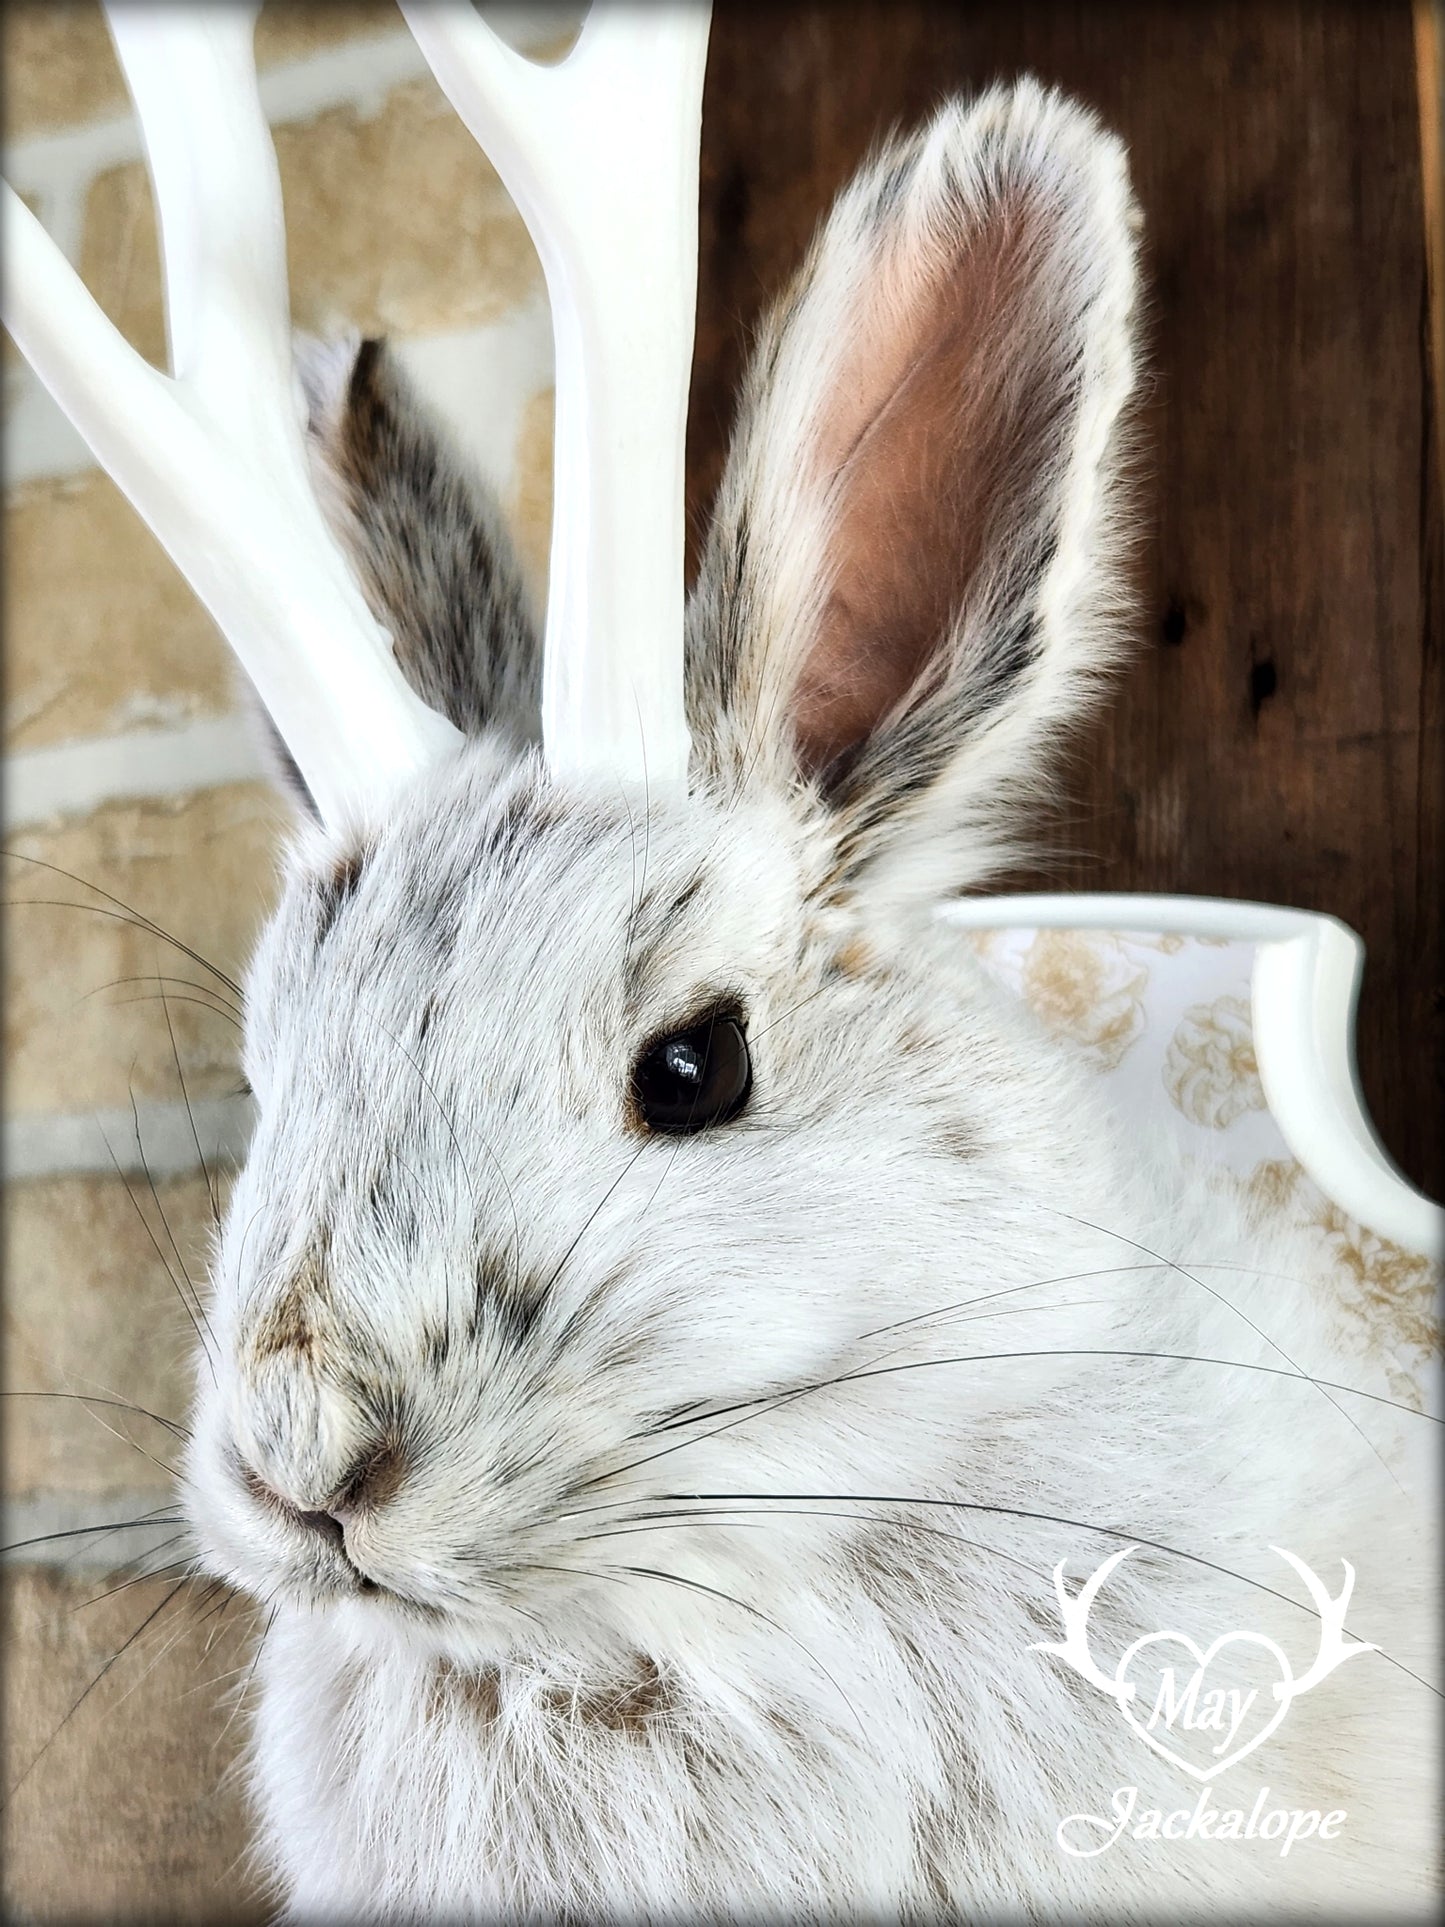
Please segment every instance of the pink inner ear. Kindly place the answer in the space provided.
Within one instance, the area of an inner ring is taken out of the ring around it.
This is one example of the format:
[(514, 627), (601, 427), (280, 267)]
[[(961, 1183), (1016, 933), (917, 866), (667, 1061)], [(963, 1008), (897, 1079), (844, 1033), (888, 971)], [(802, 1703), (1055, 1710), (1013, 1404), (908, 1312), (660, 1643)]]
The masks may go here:
[(1067, 318), (1048, 297), (1050, 224), (1044, 210), (1015, 200), (994, 205), (967, 231), (926, 258), (877, 265), (817, 429), (814, 473), (837, 501), (827, 561), (833, 587), (795, 687), (792, 709), (800, 761), (811, 774), (856, 747), (910, 697), (930, 687), (971, 589), (985, 589), (1014, 542), (1036, 538), (1036, 500), (1059, 455), (1070, 395), (1071, 341)]

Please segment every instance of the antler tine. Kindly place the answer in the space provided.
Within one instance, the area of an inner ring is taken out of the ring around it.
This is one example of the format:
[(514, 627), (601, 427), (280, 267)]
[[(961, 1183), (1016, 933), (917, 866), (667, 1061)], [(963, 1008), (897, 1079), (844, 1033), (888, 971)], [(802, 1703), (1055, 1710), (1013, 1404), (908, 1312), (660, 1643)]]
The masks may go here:
[[(235, 357), (240, 354), (253, 372), (265, 366), (290, 384), (290, 334), (286, 300), (285, 236), (279, 181), (269, 129), (254, 97), (252, 44), (258, 5), (167, 7), (121, 3), (107, 8), (108, 24), (142, 129), (162, 239), (172, 374), (209, 388), (211, 408), (253, 420), (257, 401), (268, 410), (284, 397), (275, 379), (254, 399), (234, 379)], [(286, 392), (287, 414), (295, 412)]]
[(684, 439), (695, 318), (699, 128), (710, 6), (693, 0), (662, 6), (595, 0), (576, 46), (557, 68), (542, 68), (510, 51), (463, 0), (400, 0), (412, 34), (451, 102), (494, 163), (529, 227), (544, 265), (552, 308), (556, 369), (554, 513), (544, 669), (543, 732), (548, 766), (557, 775), (619, 774), (628, 779), (686, 783), (689, 749), (683, 697)]
[(1104, 1674), (1093, 1660), (1088, 1644), (1088, 1618), (1098, 1592), (1111, 1573), (1137, 1548), (1127, 1545), (1105, 1561), (1075, 1595), (1069, 1595), (1065, 1578), (1066, 1558), (1055, 1566), (1053, 1577), (1065, 1637), (1062, 1642), (1036, 1642), (1028, 1650), (1055, 1655), (1063, 1659), (1081, 1676), (1110, 1696), (1124, 1701), (1134, 1697), (1134, 1687)]
[(1289, 1563), (1303, 1582), (1313, 1601), (1321, 1623), (1320, 1642), (1315, 1661), (1300, 1679), (1277, 1683), (1275, 1696), (1291, 1698), (1310, 1689), (1335, 1668), (1357, 1654), (1379, 1650), (1376, 1645), (1348, 1640), (1345, 1636), (1344, 1621), (1354, 1587), (1355, 1571), (1348, 1559), (1341, 1559), (1344, 1576), (1339, 1594), (1333, 1597), (1310, 1567), (1293, 1553), (1281, 1547), (1271, 1547), (1272, 1551)]
[(251, 43), (255, 8), (117, 6), (110, 19), (144, 133), (160, 221), (175, 376), (162, 376), (127, 346), (29, 210), (7, 189), (5, 319), (21, 350), (181, 569), (245, 666), (328, 821), (347, 820), (460, 741), (458, 733), (412, 693), (323, 519), (308, 477), (299, 390), (291, 366), (283, 223), (275, 155), (258, 97)]

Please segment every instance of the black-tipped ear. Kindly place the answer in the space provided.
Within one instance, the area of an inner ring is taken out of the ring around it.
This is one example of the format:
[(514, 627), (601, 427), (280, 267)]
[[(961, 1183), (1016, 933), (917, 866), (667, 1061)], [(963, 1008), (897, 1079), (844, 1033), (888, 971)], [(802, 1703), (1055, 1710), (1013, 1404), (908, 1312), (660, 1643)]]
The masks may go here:
[(690, 617), (690, 703), (694, 735), (719, 769), (770, 782), (809, 782), (833, 815), (839, 880), (896, 905), (955, 891), (999, 866), (1058, 727), (1074, 719), (1119, 642), (1113, 528), (1118, 416), (1132, 388), (1136, 221), (1122, 148), (1085, 110), (1027, 80), (969, 103), (949, 102), (919, 134), (887, 147), (840, 196), (795, 285), (770, 319), (755, 357)]
[(498, 506), (480, 478), (466, 473), (439, 425), (431, 419), (382, 341), (298, 343), (298, 365), (308, 402), (313, 469), (322, 506), (354, 567), (372, 613), (390, 633), (398, 663), (417, 694), (465, 734), (501, 727), (521, 745), (540, 738), (541, 651), (515, 552)]

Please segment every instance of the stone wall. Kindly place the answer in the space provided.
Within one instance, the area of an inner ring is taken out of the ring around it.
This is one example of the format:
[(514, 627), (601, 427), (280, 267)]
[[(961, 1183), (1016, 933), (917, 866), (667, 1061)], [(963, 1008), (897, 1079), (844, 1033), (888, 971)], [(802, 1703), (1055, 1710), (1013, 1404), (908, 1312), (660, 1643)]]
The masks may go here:
[[(235, 978), (270, 903), (287, 810), (266, 787), (224, 645), (156, 542), (69, 429), (5, 341), (6, 495), (5, 511), (6, 789), (5, 1391), (6, 1542), (37, 1540), (8, 1556), (5, 1687), (6, 1791), (4, 1885), (6, 1917), (51, 1920), (260, 1918), (264, 1911), (244, 1868), (246, 1833), (227, 1694), (245, 1682), (253, 1627), (244, 1603), (184, 1580), (174, 1524), (104, 1536), (96, 1524), (169, 1513), (174, 1432), (109, 1398), (183, 1421), (196, 1354), (186, 1279), (203, 1280), (213, 1211), (246, 1128), (231, 995), (198, 957)], [(434, 84), (393, 5), (267, 0), (256, 42), (285, 191), (294, 318), (311, 331), (350, 325), (390, 334), (500, 489), (540, 599), (550, 511), (550, 340), (540, 268), (515, 209)], [(134, 346), (163, 363), (164, 321), (149, 194), (137, 131), (98, 6), (11, 0), (3, 16), (6, 177), (25, 195)], [(580, 7), (483, 9), (517, 46), (548, 59), (568, 45)]]

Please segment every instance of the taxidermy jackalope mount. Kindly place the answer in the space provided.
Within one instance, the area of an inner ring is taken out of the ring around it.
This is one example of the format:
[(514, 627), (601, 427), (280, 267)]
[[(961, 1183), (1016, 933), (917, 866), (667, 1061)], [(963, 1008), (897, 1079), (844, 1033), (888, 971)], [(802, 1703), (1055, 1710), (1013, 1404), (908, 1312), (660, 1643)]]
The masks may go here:
[[(1027, 79), (940, 108), (864, 162), (759, 335), (694, 589), (683, 599), (683, 427), (691, 358), (705, 6), (595, 4), (570, 55), (550, 70), (516, 57), (461, 0), (401, 8), (439, 84), (495, 163), (538, 243), (552, 303), (557, 397), (554, 523), (544, 638), (530, 621), (501, 519), (375, 343), (291, 344), (279, 176), (252, 63), (253, 7), (114, 5), (108, 15), (144, 133), (160, 227), (172, 371), (163, 375), (129, 350), (30, 212), (6, 190), (6, 320), (25, 355), (177, 562), (243, 664), (299, 776), (299, 825), (245, 983), (243, 1057), (256, 1123), (219, 1229), (181, 1485), (200, 1568), (267, 1603), (247, 1756), (265, 1863), (294, 1920), (1069, 1919), (1417, 1905), (1430, 1886), (1435, 1764), (1426, 1420), (1377, 1342), (1391, 1308), (1361, 1301), (1317, 1227), (1267, 1223), (1221, 1172), (1188, 1168), (1102, 1095), (1100, 1078), (1025, 1016), (941, 914), (1008, 865), (1059, 734), (1087, 710), (1121, 646), (1119, 423), (1134, 386), (1138, 218), (1123, 147), (1085, 109)], [(1290, 1857), (1143, 1829), (1102, 1857), (1058, 1844), (1065, 1819), (1106, 1828), (1115, 1791), (1179, 1803), (1130, 1721), (1132, 1660), (1166, 1638), (1202, 1654), (1278, 1654), (1284, 1709), (1256, 1742), (1276, 1801), (1318, 1822)]]

